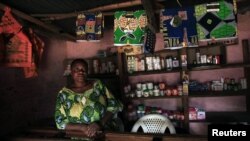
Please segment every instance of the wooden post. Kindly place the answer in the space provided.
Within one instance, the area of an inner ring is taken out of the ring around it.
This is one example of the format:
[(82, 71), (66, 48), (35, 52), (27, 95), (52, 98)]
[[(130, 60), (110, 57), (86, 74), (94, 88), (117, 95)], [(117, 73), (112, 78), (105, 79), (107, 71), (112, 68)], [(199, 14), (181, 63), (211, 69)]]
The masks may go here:
[(250, 55), (249, 43), (248, 39), (244, 39), (242, 40), (242, 44), (243, 58), (243, 62), (246, 63), (250, 63), (250, 58), (249, 53)]
[(157, 27), (155, 15), (154, 16), (155, 12), (155, 8), (154, 10), (155, 5), (154, 0), (141, 0), (144, 8), (146, 11), (146, 12), (148, 19), (149, 25), (152, 26), (152, 31), (155, 33), (157, 31)]

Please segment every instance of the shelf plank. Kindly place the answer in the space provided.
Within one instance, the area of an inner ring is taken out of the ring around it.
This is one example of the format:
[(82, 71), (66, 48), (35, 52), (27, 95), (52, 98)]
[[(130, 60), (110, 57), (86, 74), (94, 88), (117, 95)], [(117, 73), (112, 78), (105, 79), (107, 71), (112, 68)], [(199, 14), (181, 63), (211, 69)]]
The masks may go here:
[(233, 68), (246, 67), (250, 67), (250, 64), (248, 63), (231, 63), (233, 64), (228, 64), (212, 65), (208, 65), (193, 67), (189, 67), (187, 68), (191, 71), (196, 71), (209, 70), (220, 69)]
[(244, 112), (206, 112), (206, 119), (204, 120), (189, 120), (189, 122), (199, 122), (203, 123), (204, 122), (221, 123), (227, 123), (232, 122), (239, 123), (246, 122), (250, 122), (250, 113), (246, 112), (242, 111)]
[(137, 97), (127, 99), (129, 100), (155, 100), (160, 99), (158, 100), (163, 99), (168, 99), (179, 98), (183, 98), (183, 96), (151, 96), (147, 97)]
[[(213, 65), (207, 65), (194, 67), (190, 66), (188, 68), (189, 71), (195, 71), (210, 70), (221, 69), (232, 68), (249, 67), (250, 67), (250, 64), (248, 63), (235, 63), (231, 64), (227, 64)], [(170, 71), (164, 70), (143, 71), (138, 71), (130, 73), (127, 72), (127, 75), (130, 76), (147, 75), (156, 74), (173, 73), (181, 72), (183, 70), (180, 68), (176, 68)]]
[(196, 92), (189, 92), (189, 97), (218, 97), (233, 96), (246, 96), (249, 92), (249, 91), (247, 88), (246, 90), (230, 91), (204, 91), (200, 92), (202, 91)]
[[(247, 88), (246, 90), (232, 91), (212, 91), (196, 92), (189, 92), (191, 93), (187, 96), (191, 98), (194, 97), (217, 97), (234, 96), (246, 96), (249, 92), (249, 91)], [(185, 96), (150, 96), (148, 97), (140, 97), (128, 98), (128, 100), (149, 100), (166, 99), (178, 98), (182, 98)]]
[(130, 73), (127, 73), (128, 76), (132, 76), (145, 75), (157, 74), (172, 73), (180, 72), (181, 70), (181, 68), (177, 68), (175, 69), (174, 69), (170, 71), (164, 70), (160, 70), (146, 71), (138, 71)]

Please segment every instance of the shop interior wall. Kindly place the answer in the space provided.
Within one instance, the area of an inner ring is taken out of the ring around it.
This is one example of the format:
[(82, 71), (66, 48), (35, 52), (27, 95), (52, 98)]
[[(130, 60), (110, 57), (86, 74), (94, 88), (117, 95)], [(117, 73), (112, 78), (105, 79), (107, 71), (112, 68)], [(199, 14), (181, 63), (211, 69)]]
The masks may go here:
[(64, 84), (63, 71), (63, 67), (62, 63), (66, 55), (66, 42), (61, 39), (51, 37), (49, 41), (47, 37), (44, 37), (43, 39), (46, 45), (45, 46), (43, 57), (38, 70), (38, 77), (25, 79), (24, 77), (22, 68), (12, 68), (0, 67), (0, 119), (1, 123), (0, 128), (0, 137), (22, 130), (28, 126), (33, 125), (46, 124), (41, 122), (41, 119), (44, 119), (44, 121), (52, 117), (53, 117), (55, 107), (54, 109), (56, 95), (58, 91)]
[[(95, 56), (99, 50), (104, 50), (113, 46), (113, 28), (108, 28), (104, 30), (104, 36), (100, 42), (73, 42), (63, 41), (62, 39), (54, 38), (46, 39), (46, 46), (43, 60), (39, 69), (39, 77), (30, 79), (25, 79), (21, 68), (6, 68), (0, 67), (0, 104), (1, 102), (0, 111), (0, 119), (1, 123), (0, 130), (0, 136), (13, 131), (18, 128), (32, 124), (40, 119), (53, 118), (56, 96), (59, 89), (66, 84), (66, 80), (63, 76), (64, 64), (65, 59), (83, 57), (81, 58), (86, 58)], [(250, 26), (247, 24), (250, 23), (250, 15), (248, 12), (247, 14), (238, 16), (239, 44), (227, 47), (228, 59), (229, 62), (237, 62), (242, 60), (241, 39), (250, 39)], [(160, 78), (165, 78), (165, 81), (172, 83), (178, 82), (179, 75), (174, 73), (172, 74), (150, 75), (141, 77), (139, 76), (130, 78), (131, 83), (141, 82), (152, 79), (152, 80), (156, 81)], [(163, 39), (161, 34), (157, 32), (157, 37), (156, 50), (160, 50), (163, 49)], [(243, 75), (243, 70), (239, 69), (231, 69), (228, 74), (233, 73), (235, 77)], [(206, 80), (208, 75), (204, 70), (202, 74), (198, 74), (200, 79)], [(214, 72), (207, 72), (211, 76), (215, 76), (215, 78), (219, 78), (217, 70)], [(208, 99), (206, 103), (212, 108), (213, 102)], [(228, 70), (219, 70), (222, 75), (224, 71), (228, 72)], [(197, 130), (201, 128), (204, 130), (201, 126), (197, 126)], [(195, 79), (196, 74), (191, 74)], [(221, 100), (220, 103), (226, 102), (225, 100)], [(243, 100), (239, 98), (239, 104)]]

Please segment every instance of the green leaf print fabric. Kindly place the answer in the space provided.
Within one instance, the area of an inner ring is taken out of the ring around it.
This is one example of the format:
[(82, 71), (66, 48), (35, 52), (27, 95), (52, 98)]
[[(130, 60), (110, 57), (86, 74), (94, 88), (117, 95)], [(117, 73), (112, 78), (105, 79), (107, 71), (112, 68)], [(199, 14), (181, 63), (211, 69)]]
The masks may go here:
[(98, 121), (103, 117), (106, 111), (113, 112), (111, 113), (116, 113), (122, 110), (123, 106), (119, 101), (115, 99), (113, 95), (110, 92), (103, 84), (100, 80), (99, 80), (94, 83), (93, 88), (89, 89), (83, 93), (76, 93), (73, 91), (65, 87), (60, 90), (57, 97), (56, 104), (55, 115), (55, 119), (56, 125), (58, 129), (65, 129), (66, 124), (69, 123), (80, 123), (89, 124), (93, 122)]
[(119, 11), (115, 12), (114, 17), (114, 44), (115, 46), (132, 45), (143, 45), (144, 41), (145, 28), (147, 24), (147, 17), (145, 11), (146, 10), (139, 10), (135, 11)]

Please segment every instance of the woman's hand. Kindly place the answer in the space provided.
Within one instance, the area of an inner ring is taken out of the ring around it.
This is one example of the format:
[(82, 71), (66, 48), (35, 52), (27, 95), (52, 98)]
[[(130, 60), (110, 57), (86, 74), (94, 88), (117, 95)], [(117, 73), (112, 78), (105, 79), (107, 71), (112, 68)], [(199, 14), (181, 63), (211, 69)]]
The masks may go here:
[(88, 126), (86, 125), (81, 125), (80, 129), (81, 131), (82, 133), (83, 131), (83, 135), (88, 136), (87, 132)]
[(87, 136), (91, 138), (96, 136), (98, 131), (102, 130), (101, 129), (100, 125), (96, 123), (91, 123), (91, 124), (87, 126)]

